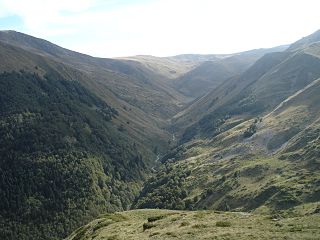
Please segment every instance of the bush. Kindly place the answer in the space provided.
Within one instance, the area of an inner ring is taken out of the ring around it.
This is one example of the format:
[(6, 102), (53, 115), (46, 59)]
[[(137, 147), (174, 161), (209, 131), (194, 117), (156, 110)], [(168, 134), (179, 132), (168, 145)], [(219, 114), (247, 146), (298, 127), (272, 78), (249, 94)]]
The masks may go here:
[(153, 216), (148, 218), (148, 222), (154, 222), (164, 218), (166, 216), (161, 215), (159, 216)]
[(208, 226), (204, 224), (196, 224), (191, 227), (193, 228), (197, 228), (197, 229), (201, 228), (205, 228)]
[(190, 223), (185, 221), (183, 222), (181, 222), (180, 227), (182, 227), (190, 225)]
[(254, 123), (250, 125), (249, 128), (247, 128), (243, 134), (244, 138), (248, 138), (255, 134), (257, 129), (256, 124)]
[(151, 223), (147, 222), (149, 223), (144, 223), (143, 226), (143, 231), (147, 230), (148, 229), (152, 228), (156, 226), (154, 223)]
[(216, 221), (216, 226), (219, 227), (230, 227), (231, 226), (231, 222), (227, 221), (218, 221), (217, 223)]

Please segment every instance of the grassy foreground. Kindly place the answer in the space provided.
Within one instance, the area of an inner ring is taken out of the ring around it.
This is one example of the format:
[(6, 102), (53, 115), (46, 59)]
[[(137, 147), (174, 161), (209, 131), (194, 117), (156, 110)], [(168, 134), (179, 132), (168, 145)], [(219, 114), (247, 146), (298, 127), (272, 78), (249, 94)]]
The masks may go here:
[(65, 240), (98, 240), (103, 239), (107, 240), (130, 239), (223, 239), (308, 239), (320, 239), (320, 214), (317, 213), (309, 214), (303, 216), (287, 217), (259, 215), (246, 213), (207, 211), (181, 211), (144, 209), (146, 210), (135, 210), (110, 214), (106, 214), (86, 225), (78, 229)]

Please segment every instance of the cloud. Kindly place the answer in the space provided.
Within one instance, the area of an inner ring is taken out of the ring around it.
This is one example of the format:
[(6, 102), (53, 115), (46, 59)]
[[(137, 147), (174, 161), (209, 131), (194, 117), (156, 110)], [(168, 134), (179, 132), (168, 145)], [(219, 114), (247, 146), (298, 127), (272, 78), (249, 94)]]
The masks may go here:
[[(54, 1), (46, 0), (30, 0), (26, 1), (16, 0), (1, 0), (0, 5), (0, 9), (2, 9), (1, 15), (3, 16), (14, 15), (19, 16), (22, 20), (24, 24), (25, 29), (30, 32), (37, 32), (44, 31), (47, 35), (54, 34), (58, 32), (56, 28), (59, 27), (65, 28), (62, 26), (68, 21), (68, 17), (63, 14), (64, 12), (68, 12), (69, 16), (76, 15), (87, 10), (91, 6), (95, 3), (91, 0), (83, 0), (79, 1), (73, 0), (64, 1), (58, 0)], [(62, 33), (66, 31), (62, 31)]]
[(27, 33), (48, 39), (68, 48), (98, 56), (118, 56), (140, 54), (150, 54), (162, 56), (183, 53), (222, 53), (238, 51), (261, 47), (270, 47), (275, 45), (289, 43), (316, 30), (319, 26), (320, 17), (317, 12), (320, 5), (317, 0), (293, 0), (289, 1), (268, 0), (264, 1), (246, 0), (226, 0), (222, 1), (214, 0), (87, 0), (66, 0), (62, 1), (36, 0), (23, 1), (15, 0), (0, 0), (0, 16), (13, 14), (19, 16), (23, 21)]

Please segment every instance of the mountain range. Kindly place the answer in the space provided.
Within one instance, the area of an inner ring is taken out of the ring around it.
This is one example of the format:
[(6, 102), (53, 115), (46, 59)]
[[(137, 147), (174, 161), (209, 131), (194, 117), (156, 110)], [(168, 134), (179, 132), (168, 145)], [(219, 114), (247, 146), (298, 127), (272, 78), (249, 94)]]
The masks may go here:
[[(94, 230), (96, 222), (91, 223), (71, 234), (72, 231), (103, 213), (140, 208), (154, 208), (197, 211), (204, 210), (249, 212), (255, 216), (276, 214), (287, 217), (302, 215), (308, 219), (319, 212), (320, 190), (319, 168), (320, 94), (320, 35), (318, 31), (292, 44), (266, 49), (259, 49), (233, 54), (211, 54), (205, 55), (189, 54), (167, 57), (157, 57), (143, 55), (119, 58), (98, 58), (68, 50), (47, 41), (14, 31), (0, 31), (0, 199), (0, 239), (62, 239), (70, 234), (70, 239), (83, 239), (104, 238), (100, 233), (107, 224)], [(114, 223), (123, 222), (144, 211), (151, 216), (148, 210), (134, 210), (131, 215), (107, 215)], [(165, 210), (161, 215), (170, 216)]]

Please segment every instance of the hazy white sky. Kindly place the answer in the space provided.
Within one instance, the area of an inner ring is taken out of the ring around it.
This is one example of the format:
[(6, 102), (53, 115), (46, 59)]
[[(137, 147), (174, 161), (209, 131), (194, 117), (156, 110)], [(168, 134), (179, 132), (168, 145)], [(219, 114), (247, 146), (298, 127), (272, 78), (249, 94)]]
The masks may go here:
[(264, 47), (270, 47), (283, 44), (287, 44), (320, 29), (320, 0), (315, 0), (0, 0), (0, 30), (13, 29), (38, 37), (46, 39), (66, 48), (101, 57), (111, 57), (147, 54), (158, 56), (166, 56), (187, 53), (228, 53)]

